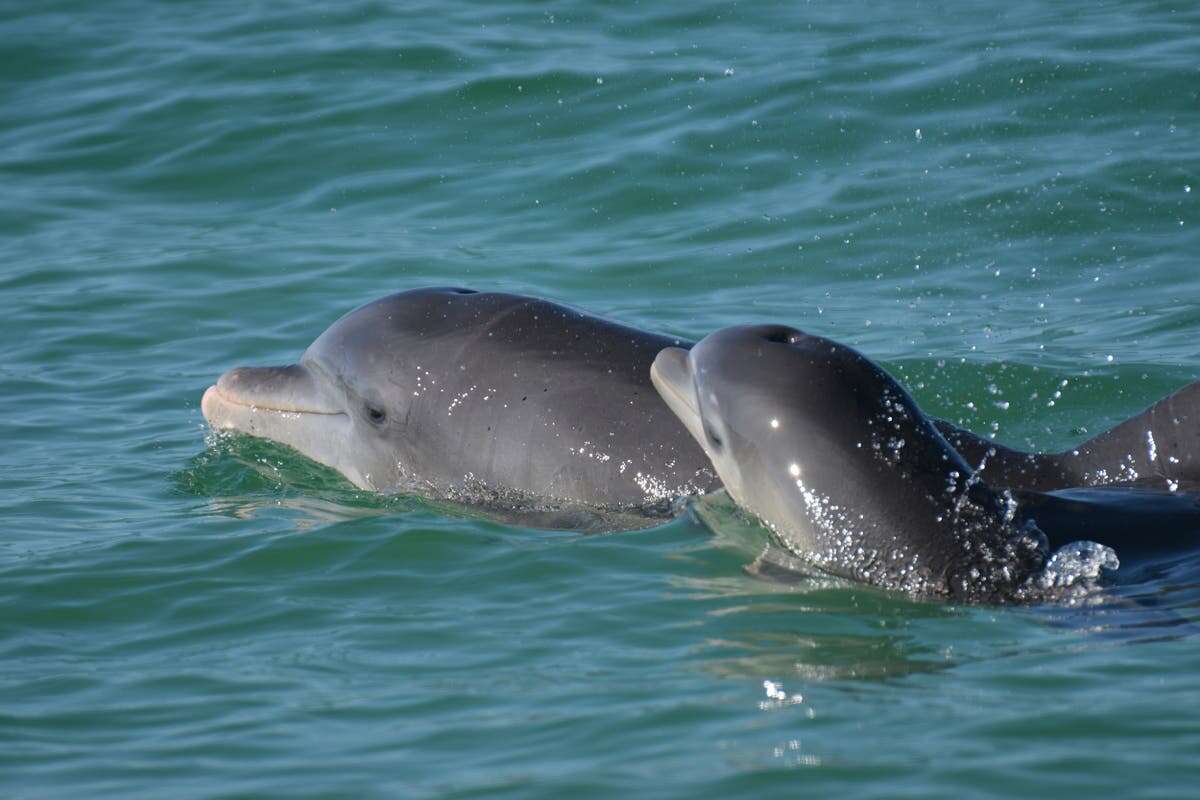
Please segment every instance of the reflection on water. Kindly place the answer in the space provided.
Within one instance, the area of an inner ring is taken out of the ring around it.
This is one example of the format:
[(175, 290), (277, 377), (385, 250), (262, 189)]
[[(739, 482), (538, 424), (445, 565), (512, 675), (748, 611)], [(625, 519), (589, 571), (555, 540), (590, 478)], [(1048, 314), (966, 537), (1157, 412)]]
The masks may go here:
[[(377, 493), (357, 489), (335, 471), (305, 457), (283, 444), (234, 432), (207, 433), (205, 450), (190, 459), (187, 467), (172, 474), (171, 481), (177, 491), (192, 496), (213, 498), (208, 507), (215, 513), (248, 518), (264, 507), (296, 509), (302, 513), (296, 523), (298, 527), (385, 514), (430, 510), (455, 518), (481, 520), (522, 528), (589, 533), (640, 530), (669, 522), (669, 517), (649, 517), (637, 510), (601, 509), (581, 504), (547, 505), (544, 498), (472, 484), (457, 488), (452, 496), (439, 497)], [(665, 504), (660, 513), (667, 515), (671, 507)]]
[[(944, 669), (957, 663), (951, 655), (922, 639), (918, 630), (924, 622), (960, 618), (965, 612), (952, 606), (917, 602), (906, 597), (816, 573), (769, 539), (768, 532), (735, 505), (723, 491), (689, 503), (689, 520), (713, 532), (709, 548), (691, 555), (694, 562), (710, 561), (704, 574), (688, 574), (672, 577), (671, 584), (705, 606), (702, 624), (707, 638), (695, 649), (706, 670), (723, 677), (790, 678), (808, 681), (875, 680)], [(736, 573), (714, 569), (721, 553), (736, 560)]]
[(251, 519), (265, 509), (285, 509), (295, 513), (292, 518), (298, 530), (326, 524), (382, 515), (415, 507), (418, 501), (404, 497), (387, 497), (358, 490), (333, 471), (298, 455), (291, 449), (273, 442), (246, 436), (208, 433), (205, 450), (190, 458), (186, 467), (169, 475), (170, 483), (178, 493), (205, 499), (205, 508), (212, 514)]
[(793, 676), (807, 681), (876, 680), (944, 669), (954, 666), (955, 662), (947, 655), (942, 655), (914, 642), (911, 637), (887, 636), (814, 635), (771, 633), (753, 633), (740, 640), (707, 640), (705, 647), (710, 656), (715, 652), (717, 656), (706, 661), (705, 669), (723, 677), (768, 677)]
[[(747, 558), (740, 575), (719, 574), (679, 577), (673, 583), (698, 601), (723, 601), (708, 612), (705, 627), (711, 632), (701, 648), (707, 669), (725, 676), (781, 677), (789, 674), (808, 681), (871, 680), (946, 669), (970, 663), (1070, 650), (1080, 652), (1101, 648), (1174, 640), (1200, 634), (1200, 563), (1193, 556), (1162, 562), (1129, 575), (1121, 585), (1099, 588), (1086, 604), (1070, 607), (1050, 604), (1030, 607), (963, 607), (919, 600), (821, 574), (772, 540), (768, 532), (722, 492), (693, 501), (688, 507), (690, 520), (712, 531), (714, 547)], [(980, 625), (993, 626), (997, 622), (1022, 627), (1031, 622), (1050, 634), (1044, 641), (1030, 641), (1027, 635), (1016, 647), (1000, 640), (986, 648), (958, 646), (946, 629), (961, 628), (968, 638), (977, 639)]]
[[(322, 524), (382, 515), (431, 510), (453, 518), (474, 519), (534, 529), (591, 532), (640, 529), (662, 522), (634, 515), (579, 507), (557, 508), (521, 507), (522, 498), (502, 496), (493, 492), (476, 502), (415, 496), (410, 494), (382, 494), (358, 489), (333, 470), (308, 459), (283, 444), (235, 433), (208, 433), (205, 450), (193, 456), (185, 468), (172, 474), (170, 480), (177, 492), (207, 499), (206, 508), (213, 513), (248, 519), (267, 508), (296, 510), (295, 525), (302, 529)], [(478, 492), (470, 500), (484, 497)]]

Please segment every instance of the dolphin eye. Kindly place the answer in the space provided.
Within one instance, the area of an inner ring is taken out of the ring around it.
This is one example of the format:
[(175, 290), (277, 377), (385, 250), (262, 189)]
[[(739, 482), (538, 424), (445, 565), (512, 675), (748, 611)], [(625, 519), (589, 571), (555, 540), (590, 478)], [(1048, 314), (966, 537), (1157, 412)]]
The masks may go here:
[(720, 450), (723, 446), (723, 442), (720, 436), (718, 436), (709, 423), (705, 422), (703, 425), (703, 430), (708, 443), (716, 450)]
[(365, 406), (367, 416), (370, 421), (377, 424), (384, 422), (386, 415), (385, 411), (381, 408), (368, 404)]

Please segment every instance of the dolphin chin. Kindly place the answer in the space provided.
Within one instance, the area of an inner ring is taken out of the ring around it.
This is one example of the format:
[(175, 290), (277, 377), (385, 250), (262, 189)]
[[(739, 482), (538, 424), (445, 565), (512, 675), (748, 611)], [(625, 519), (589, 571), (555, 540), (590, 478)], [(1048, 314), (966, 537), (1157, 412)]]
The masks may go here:
[(291, 447), (309, 458), (331, 466), (340, 471), (356, 486), (367, 489), (376, 488), (370, 480), (346, 462), (343, 446), (351, 425), (350, 417), (335, 404), (323, 380), (300, 363), (283, 367), (238, 367), (225, 372), (216, 383), (206, 390), (201, 401), (202, 414), (214, 431), (237, 431), (252, 436), (269, 439)]

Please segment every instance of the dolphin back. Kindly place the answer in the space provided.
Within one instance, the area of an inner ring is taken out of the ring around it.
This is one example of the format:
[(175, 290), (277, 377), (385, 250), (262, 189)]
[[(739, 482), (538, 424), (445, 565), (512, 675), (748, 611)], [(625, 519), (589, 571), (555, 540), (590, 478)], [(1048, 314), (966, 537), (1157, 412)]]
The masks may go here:
[(1135, 483), (1170, 490), (1189, 485), (1200, 485), (1200, 382), (1193, 382), (1160, 401), (1141, 413), (1077, 446), (1058, 453), (1031, 453), (1010, 448), (957, 427), (943, 420), (935, 420), (935, 424), (950, 443), (988, 482), (997, 487), (1046, 492), (1075, 487)]

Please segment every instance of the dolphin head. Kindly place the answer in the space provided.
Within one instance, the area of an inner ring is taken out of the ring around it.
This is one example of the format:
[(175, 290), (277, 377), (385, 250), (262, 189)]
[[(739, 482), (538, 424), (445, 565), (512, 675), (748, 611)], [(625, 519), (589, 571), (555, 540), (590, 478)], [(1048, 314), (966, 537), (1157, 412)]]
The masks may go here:
[(849, 365), (862, 357), (850, 349), (786, 326), (736, 326), (712, 333), (690, 350), (667, 348), (658, 355), (651, 369), (652, 381), (664, 399), (704, 449), (733, 499), (773, 524), (775, 516), (792, 516), (783, 509), (772, 515), (767, 510), (796, 501), (798, 478), (823, 480), (824, 476), (844, 468), (840, 445), (845, 439), (863, 436), (843, 387), (831, 393), (826, 375), (832, 371), (844, 380)]
[[(237, 367), (226, 372), (204, 394), (200, 408), (213, 430), (231, 430), (280, 442), (319, 462), (336, 469), (358, 487), (371, 490), (398, 489), (410, 473), (406, 463), (411, 444), (405, 435), (405, 424), (414, 393), (421, 390), (419, 356), (414, 351), (410, 295), (392, 295), (359, 308), (342, 317), (316, 339), (295, 364), (279, 367)], [(429, 294), (463, 293), (468, 290), (432, 289)]]

